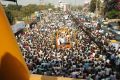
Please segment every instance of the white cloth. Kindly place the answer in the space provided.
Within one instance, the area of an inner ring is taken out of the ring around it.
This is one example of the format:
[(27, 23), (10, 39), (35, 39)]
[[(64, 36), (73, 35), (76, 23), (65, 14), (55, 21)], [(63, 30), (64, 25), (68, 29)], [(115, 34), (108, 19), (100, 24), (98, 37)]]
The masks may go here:
[(65, 42), (65, 38), (59, 38), (59, 43), (60, 41), (63, 45)]

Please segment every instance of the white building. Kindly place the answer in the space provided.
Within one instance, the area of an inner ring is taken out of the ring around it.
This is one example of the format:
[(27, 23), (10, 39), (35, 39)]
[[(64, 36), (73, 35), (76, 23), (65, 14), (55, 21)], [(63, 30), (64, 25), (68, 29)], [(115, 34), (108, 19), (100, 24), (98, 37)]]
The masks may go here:
[(70, 10), (70, 4), (59, 1), (59, 6), (61, 9), (61, 10), (65, 11), (65, 12)]

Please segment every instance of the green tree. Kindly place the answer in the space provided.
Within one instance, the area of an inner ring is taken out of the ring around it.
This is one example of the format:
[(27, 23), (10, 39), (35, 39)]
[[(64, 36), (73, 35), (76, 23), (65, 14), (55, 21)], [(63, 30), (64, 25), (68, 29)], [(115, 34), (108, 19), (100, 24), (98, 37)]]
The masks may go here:
[(50, 9), (55, 10), (54, 5), (53, 6), (50, 2), (49, 4), (45, 5), (46, 6), (46, 10)]
[(6, 8), (4, 8), (5, 10), (6, 15), (10, 24), (13, 25), (15, 21), (15, 17), (12, 15), (11, 11)]
[(8, 4), (7, 9), (12, 10), (18, 10), (22, 8), (22, 5), (18, 5)]
[(11, 24), (14, 24), (12, 23), (16, 20), (21, 20), (25, 17), (32, 16), (30, 15), (36, 11), (39, 11), (39, 6), (34, 4), (30, 4), (26, 6), (16, 5), (9, 4), (6, 8), (5, 6), (6, 13)]
[(90, 5), (90, 10), (91, 12), (95, 12), (96, 8), (96, 0), (91, 0)]
[(97, 5), (99, 12), (102, 4), (101, 0), (97, 0)]
[(81, 11), (82, 10), (82, 6), (80, 5), (76, 6), (71, 6), (71, 10), (75, 11), (76, 10)]
[(82, 6), (78, 5), (80, 6), (77, 6), (77, 8), (80, 12), (82, 10)]
[(104, 10), (105, 16), (111, 19), (115, 18), (113, 19), (120, 18), (120, 4), (119, 6), (120, 1), (118, 0), (113, 0), (107, 1), (105, 0), (105, 9)]
[(39, 10), (45, 10), (45, 5), (39, 5), (38, 8), (39, 6)]
[(6, 8), (7, 12), (8, 10), (14, 18), (18, 19), (19, 18), (17, 17), (22, 18), (22, 14), (20, 10), (22, 7), (21, 5), (17, 5), (9, 4)]
[(107, 13), (107, 17), (111, 19), (116, 18), (120, 18), (120, 11), (113, 9)]
[(38, 9), (40, 8), (36, 5), (34, 4), (30, 4), (21, 8), (22, 15), (25, 17), (25, 16), (29, 16), (36, 11), (40, 10)]

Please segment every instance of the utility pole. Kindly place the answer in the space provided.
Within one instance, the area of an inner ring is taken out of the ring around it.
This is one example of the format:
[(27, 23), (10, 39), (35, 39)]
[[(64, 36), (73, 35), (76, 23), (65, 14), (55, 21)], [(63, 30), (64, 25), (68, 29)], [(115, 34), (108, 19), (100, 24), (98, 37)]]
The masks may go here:
[(102, 12), (104, 7), (103, 8), (104, 4), (103, 6), (104, 1), (103, 0), (99, 0), (101, 1), (100, 4), (100, 12), (103, 17), (103, 13), (105, 12)]
[(96, 17), (98, 17), (98, 0), (96, 0), (96, 9), (95, 14), (96, 12)]

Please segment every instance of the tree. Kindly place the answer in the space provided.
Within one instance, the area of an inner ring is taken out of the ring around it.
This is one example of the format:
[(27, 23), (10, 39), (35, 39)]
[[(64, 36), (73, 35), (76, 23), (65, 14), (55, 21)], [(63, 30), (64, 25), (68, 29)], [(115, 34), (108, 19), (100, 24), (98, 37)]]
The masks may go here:
[(22, 5), (18, 5), (8, 4), (7, 9), (12, 10), (17, 10), (22, 8)]
[(99, 11), (100, 11), (102, 2), (100, 1), (102, 0), (97, 0), (97, 6)]
[(120, 12), (116, 10), (112, 9), (114, 10), (112, 10), (107, 13), (107, 17), (111, 19), (113, 18), (117, 18), (119, 16)]
[(100, 4), (101, 6), (101, 1), (99, 0), (91, 0), (90, 5), (90, 10), (91, 12), (95, 12), (97, 6), (99, 12), (101, 7)]
[(80, 5), (76, 6), (71, 6), (71, 10), (75, 11), (76, 10), (81, 11), (82, 10), (82, 6)]
[(15, 17), (12, 15), (11, 11), (10, 11), (6, 8), (4, 8), (5, 10), (6, 15), (10, 24), (13, 25), (15, 21)]
[(80, 6), (77, 6), (77, 8), (80, 12), (82, 10), (82, 6), (78, 5)]
[(6, 8), (7, 12), (8, 10), (9, 12), (15, 19), (22, 18), (23, 17), (21, 11), (20, 10), (22, 7), (22, 5), (17, 5), (9, 4)]
[(22, 15), (25, 17), (25, 16), (29, 16), (36, 11), (39, 11), (39, 7), (37, 5), (33, 4), (30, 4), (21, 8)]
[(50, 3), (46, 5), (45, 4), (46, 10), (50, 9), (55, 10), (54, 5), (53, 5)]
[(34, 4), (30, 4), (26, 6), (16, 5), (9, 4), (6, 8), (5, 6), (6, 13), (11, 24), (14, 24), (12, 23), (16, 20), (14, 19), (19, 20), (23, 20), (24, 17), (27, 17), (32, 15), (35, 11), (39, 11), (40, 9), (38, 8), (40, 7)]
[(112, 18), (120, 18), (120, 14), (119, 16), (120, 12), (120, 0), (115, 0), (107, 1), (105, 0), (105, 4), (106, 2), (105, 7), (105, 12), (104, 10), (106, 17), (114, 19)]
[(96, 0), (91, 0), (90, 5), (90, 10), (91, 12), (95, 12), (96, 8)]
[(45, 5), (39, 5), (38, 8), (39, 6), (39, 10), (45, 10)]

